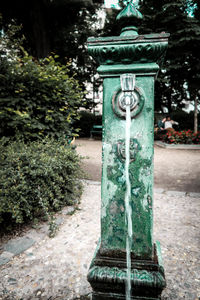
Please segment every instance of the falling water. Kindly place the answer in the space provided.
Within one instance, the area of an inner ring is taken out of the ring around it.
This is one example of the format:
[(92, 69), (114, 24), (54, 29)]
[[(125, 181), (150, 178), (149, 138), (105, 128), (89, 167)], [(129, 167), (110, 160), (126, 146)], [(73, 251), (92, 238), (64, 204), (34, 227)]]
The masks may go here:
[(126, 243), (126, 258), (127, 270), (126, 291), (126, 300), (130, 300), (131, 298), (131, 256), (132, 236), (132, 211), (130, 203), (131, 193), (131, 187), (129, 174), (130, 154), (130, 129), (131, 125), (130, 104), (130, 99), (126, 101), (126, 128), (125, 135), (126, 139), (125, 146), (126, 155), (125, 166), (126, 191), (125, 196), (125, 203), (126, 223), (127, 230)]

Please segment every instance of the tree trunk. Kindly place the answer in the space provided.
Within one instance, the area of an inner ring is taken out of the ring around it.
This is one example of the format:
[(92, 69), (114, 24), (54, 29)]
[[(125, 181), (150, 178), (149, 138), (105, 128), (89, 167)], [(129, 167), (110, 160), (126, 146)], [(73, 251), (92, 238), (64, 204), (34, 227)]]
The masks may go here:
[(197, 133), (198, 129), (198, 97), (195, 97), (194, 106), (194, 133)]
[[(29, 9), (30, 24), (32, 36), (30, 34), (30, 39), (32, 43), (32, 49), (36, 48), (33, 54), (38, 58), (42, 58), (50, 54), (50, 45), (48, 27), (48, 16), (46, 1), (44, 0), (43, 1), (39, 0), (35, 0), (30, 2), (30, 11)], [(49, 26), (51, 25), (50, 23)]]

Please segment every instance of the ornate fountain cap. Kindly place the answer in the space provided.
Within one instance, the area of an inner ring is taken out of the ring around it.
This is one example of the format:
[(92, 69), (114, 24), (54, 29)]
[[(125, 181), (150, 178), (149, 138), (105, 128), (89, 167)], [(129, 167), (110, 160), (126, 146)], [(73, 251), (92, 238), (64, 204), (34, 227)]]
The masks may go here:
[(122, 29), (120, 36), (123, 36), (138, 35), (138, 32), (137, 27), (134, 26), (140, 23), (138, 22), (142, 20), (143, 16), (137, 9), (135, 5), (132, 0), (127, 4), (127, 5), (117, 16), (116, 20), (120, 22), (122, 25), (123, 26)]

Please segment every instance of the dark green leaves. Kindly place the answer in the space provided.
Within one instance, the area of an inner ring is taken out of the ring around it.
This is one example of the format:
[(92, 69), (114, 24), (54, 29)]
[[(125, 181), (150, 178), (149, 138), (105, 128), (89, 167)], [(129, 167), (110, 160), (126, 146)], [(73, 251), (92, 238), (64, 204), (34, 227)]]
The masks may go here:
[(38, 62), (33, 60), (32, 57), (25, 54), (23, 58), (15, 57), (11, 60), (4, 58), (1, 59), (0, 68), (1, 77), (0, 84), (0, 121), (1, 123), (0, 136), (15, 136), (17, 133), (27, 139), (32, 139), (36, 137), (43, 137), (47, 135), (59, 137), (60, 135), (69, 134), (72, 130), (72, 124), (77, 118), (77, 109), (81, 106), (83, 95), (76, 80), (68, 75), (69, 71), (67, 65), (63, 66), (56, 62), (53, 56), (51, 56)]
[(47, 138), (42, 141), (32, 142), (26, 145), (21, 139), (10, 143), (7, 139), (3, 138), (0, 142), (0, 176), (1, 180), (0, 185), (0, 223), (23, 223), (38, 217), (48, 216), (50, 212), (56, 211), (65, 205), (77, 204), (81, 193), (81, 184), (79, 178), (81, 173), (80, 168), (80, 159), (74, 150), (67, 144), (67, 140), (57, 141)]

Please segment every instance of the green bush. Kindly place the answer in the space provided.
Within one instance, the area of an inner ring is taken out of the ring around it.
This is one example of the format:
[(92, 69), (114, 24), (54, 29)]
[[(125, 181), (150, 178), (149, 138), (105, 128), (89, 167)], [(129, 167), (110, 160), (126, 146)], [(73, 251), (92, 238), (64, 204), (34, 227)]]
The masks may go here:
[(181, 130), (189, 130), (187, 129), (193, 130), (194, 128), (194, 112), (192, 111), (189, 113), (184, 112), (186, 111), (180, 110), (176, 110), (170, 114), (172, 120), (177, 121), (179, 124), (178, 129)]
[[(189, 112), (191, 113), (188, 113), (180, 109), (177, 109), (170, 114), (168, 113), (163, 114), (157, 113), (155, 113), (155, 123), (159, 123), (157, 122), (163, 119), (168, 115), (170, 115), (171, 119), (178, 122), (179, 124), (176, 128), (176, 124), (175, 127), (175, 129), (182, 130), (189, 130), (187, 129), (193, 130), (194, 128), (194, 112), (192, 111)], [(199, 127), (200, 129), (200, 119), (198, 116), (198, 119)]]
[(79, 136), (84, 137), (89, 137), (90, 135), (90, 130), (91, 130), (93, 125), (101, 125), (102, 123), (102, 116), (95, 116), (94, 114), (87, 111), (80, 111), (80, 119), (74, 123), (74, 127), (78, 129), (78, 128), (80, 129), (79, 134)]
[(46, 138), (42, 141), (36, 141), (29, 143), (25, 143), (20, 140), (10, 142), (4, 137), (0, 142), (0, 224), (10, 224), (14, 225), (18, 223), (24, 223), (38, 217), (47, 216), (52, 212), (60, 210), (64, 206), (78, 203), (82, 189), (82, 185), (80, 179), (81, 172), (80, 167), (80, 159), (73, 148), (65, 142)]
[(48, 135), (56, 137), (63, 135), (71, 135), (74, 121), (78, 118), (78, 109), (82, 104), (83, 95), (77, 81), (69, 75), (68, 65), (61, 65), (56, 62), (56, 57), (51, 56), (47, 58), (43, 59), (38, 62), (26, 53), (24, 53), (24, 56), (20, 58), (16, 55), (8, 59), (5, 55), (0, 55), (0, 121), (1, 125), (0, 132), (0, 137), (5, 136), (9, 137), (17, 134), (28, 140), (34, 140), (38, 138), (42, 138)]

